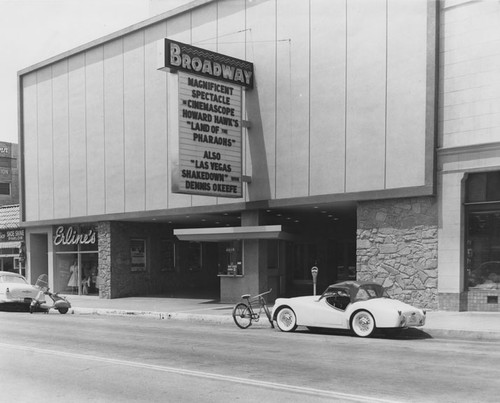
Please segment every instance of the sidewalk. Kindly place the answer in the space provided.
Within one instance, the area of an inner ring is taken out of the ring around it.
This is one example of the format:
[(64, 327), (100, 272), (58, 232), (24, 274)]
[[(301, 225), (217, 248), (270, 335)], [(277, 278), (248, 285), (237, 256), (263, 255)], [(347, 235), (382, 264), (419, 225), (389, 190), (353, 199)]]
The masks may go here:
[[(171, 319), (197, 321), (201, 321), (219, 324), (228, 323), (234, 323), (231, 315), (233, 305), (220, 303), (216, 301), (208, 299), (167, 298), (163, 297), (133, 297), (113, 299), (100, 299), (96, 296), (85, 296), (67, 295), (68, 299), (73, 306), (69, 313), (80, 314), (139, 316), (157, 319)], [(464, 312), (428, 311), (426, 325), (418, 330), (421, 337), (462, 339), (484, 341), (493, 341), (500, 342), (500, 312)], [(263, 320), (259, 325), (269, 326), (267, 320)]]

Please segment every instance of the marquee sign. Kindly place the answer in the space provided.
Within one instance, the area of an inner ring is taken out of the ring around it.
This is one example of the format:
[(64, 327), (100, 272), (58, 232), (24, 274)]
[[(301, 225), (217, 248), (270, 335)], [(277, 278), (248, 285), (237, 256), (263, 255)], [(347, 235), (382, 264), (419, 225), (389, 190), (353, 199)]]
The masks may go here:
[(173, 192), (228, 197), (242, 197), (242, 150), (241, 119), (241, 86), (223, 84), (213, 80), (205, 79), (179, 72), (179, 89), (178, 93), (179, 113), (179, 150), (178, 169), (174, 172), (173, 183)]
[(249, 62), (170, 40), (164, 38), (159, 44), (160, 60), (159, 69), (170, 69), (172, 85), (168, 87), (173, 95), (176, 87), (177, 94), (171, 96), (169, 103), (174, 106), (170, 116), (178, 115), (178, 122), (170, 121), (169, 129), (173, 133), (178, 132), (178, 138), (171, 137), (172, 163), (172, 192), (221, 197), (242, 198), (242, 89), (253, 87), (253, 64)]
[(160, 44), (160, 64), (159, 69), (167, 68), (173, 70), (181, 70), (189, 73), (203, 76), (207, 78), (216, 79), (236, 85), (248, 88), (253, 88), (253, 64), (249, 62), (210, 51), (164, 38)]

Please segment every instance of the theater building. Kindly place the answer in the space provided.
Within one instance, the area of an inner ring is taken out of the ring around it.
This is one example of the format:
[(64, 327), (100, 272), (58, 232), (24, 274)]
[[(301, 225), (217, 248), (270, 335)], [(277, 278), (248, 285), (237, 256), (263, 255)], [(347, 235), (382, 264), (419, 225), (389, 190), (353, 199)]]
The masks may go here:
[[(499, 151), (498, 90), (482, 95), (477, 83), (491, 84), (495, 63), (499, 65), (493, 41), (473, 46), (484, 39), (479, 30), (487, 29), (500, 40), (500, 30), (491, 17), (500, 10), (499, 3), (464, 2), (341, 0), (198, 0), (25, 69), (19, 72), (19, 109), (21, 160), (21, 222), (26, 232), (27, 270), (31, 280), (47, 272), (53, 289), (112, 298), (136, 295), (203, 296), (233, 303), (242, 293), (256, 293), (272, 288), (272, 297), (312, 293), (311, 267), (318, 267), (318, 290), (335, 281), (351, 279), (377, 280), (396, 298), (428, 309), (498, 310), (498, 290), (481, 279), (475, 267), (500, 260), (492, 238), (498, 237), (500, 209), (498, 191)], [(478, 30), (470, 33), (459, 23), (468, 17)], [(492, 23), (480, 25), (480, 14)]]

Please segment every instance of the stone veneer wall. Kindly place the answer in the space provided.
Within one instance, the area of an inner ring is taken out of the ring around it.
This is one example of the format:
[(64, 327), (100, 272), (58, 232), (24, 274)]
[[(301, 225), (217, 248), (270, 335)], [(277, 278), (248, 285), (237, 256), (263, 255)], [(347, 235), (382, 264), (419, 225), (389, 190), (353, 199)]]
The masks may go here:
[(357, 214), (358, 227), (357, 232), (357, 280), (373, 280), (378, 282), (388, 289), (389, 294), (395, 298), (422, 308), (437, 309), (438, 305), (438, 294), (437, 285), (438, 227), (437, 204), (434, 197), (423, 197), (421, 198), (395, 199), (390, 200), (359, 202)]
[(99, 278), (98, 282), (99, 286), (99, 297), (107, 299), (111, 298), (111, 222), (98, 222), (98, 248), (99, 270)]

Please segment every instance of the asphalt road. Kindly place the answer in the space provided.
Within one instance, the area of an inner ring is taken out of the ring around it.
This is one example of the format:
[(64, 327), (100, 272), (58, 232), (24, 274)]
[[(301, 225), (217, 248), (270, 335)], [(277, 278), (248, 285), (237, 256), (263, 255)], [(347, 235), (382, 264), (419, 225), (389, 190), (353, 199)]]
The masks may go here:
[(495, 342), (471, 342), (414, 338), (397, 339), (383, 338), (362, 339), (339, 333), (312, 334), (306, 331), (283, 333), (265, 326), (257, 326), (242, 330), (235, 326), (140, 318), (20, 313), (0, 312), (0, 401), (33, 402), (318, 402), (497, 402), (500, 385), (500, 344)]

